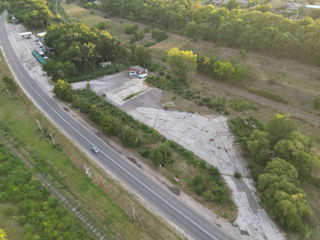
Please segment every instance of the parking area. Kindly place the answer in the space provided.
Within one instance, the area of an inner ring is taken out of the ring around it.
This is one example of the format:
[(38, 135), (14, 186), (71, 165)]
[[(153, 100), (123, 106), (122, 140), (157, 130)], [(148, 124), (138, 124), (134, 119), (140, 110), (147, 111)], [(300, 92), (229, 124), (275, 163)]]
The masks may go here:
[(33, 78), (38, 81), (39, 85), (40, 86), (51, 95), (52, 95), (53, 84), (50, 83), (50, 79), (47, 75), (42, 69), (42, 66), (36, 59), (32, 54), (33, 49), (39, 52), (43, 51), (39, 42), (34, 40), (38, 37), (32, 34), (30, 38), (23, 38), (20, 34), (28, 31), (20, 24), (15, 25), (6, 23), (5, 25), (8, 30), (8, 37), (16, 53), (22, 64), (28, 71)]

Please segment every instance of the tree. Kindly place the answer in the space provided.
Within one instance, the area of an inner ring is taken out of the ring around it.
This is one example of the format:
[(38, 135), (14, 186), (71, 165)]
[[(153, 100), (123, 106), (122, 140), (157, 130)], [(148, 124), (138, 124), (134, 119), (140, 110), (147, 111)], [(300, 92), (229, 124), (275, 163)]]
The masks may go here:
[(142, 46), (131, 45), (130, 49), (131, 51), (130, 56), (130, 60), (132, 64), (138, 65), (142, 66), (146, 68), (149, 68), (151, 65), (152, 58), (150, 49), (147, 48)]
[(166, 31), (155, 28), (152, 32), (152, 38), (156, 40), (158, 42), (160, 42), (168, 38), (168, 36), (166, 32)]
[(72, 101), (73, 95), (71, 88), (71, 85), (67, 82), (61, 79), (59, 79), (55, 85), (53, 91), (58, 98), (65, 101), (70, 102)]
[(291, 133), (296, 130), (296, 126), (295, 125), (290, 118), (284, 115), (278, 114), (276, 114), (269, 122), (266, 127), (266, 129), (269, 134), (269, 138), (271, 146), (273, 146), (279, 141), (283, 139), (287, 139), (289, 138)]
[(264, 165), (270, 158), (269, 154), (270, 150), (270, 144), (268, 138), (268, 133), (258, 130), (254, 130), (250, 136), (249, 141), (248, 139), (247, 145), (250, 155), (258, 162), (263, 164)]
[(138, 30), (138, 26), (137, 24), (133, 25), (135, 24), (126, 24), (125, 27), (125, 33), (128, 34), (133, 34)]
[(273, 174), (279, 176), (279, 177), (284, 176), (285, 176), (288, 181), (294, 183), (296, 183), (298, 180), (298, 173), (296, 169), (293, 165), (286, 161), (280, 158), (275, 158), (271, 161), (270, 161), (264, 169), (263, 173), (266, 174)]
[(225, 7), (229, 10), (230, 10), (234, 9), (239, 8), (240, 5), (237, 0), (229, 0), (228, 3), (223, 5)]
[(0, 240), (7, 240), (7, 236), (6, 232), (2, 229), (0, 229)]
[(136, 132), (136, 131), (131, 128), (126, 128), (121, 132), (120, 137), (120, 141), (121, 139), (122, 143), (130, 147), (135, 147), (139, 145), (140, 140)]
[(193, 40), (197, 40), (199, 37), (200, 29), (196, 22), (192, 21), (190, 21), (186, 26), (185, 31), (186, 29), (186, 34), (192, 38)]
[(189, 79), (191, 79), (194, 74), (195, 74), (197, 66), (197, 55), (195, 54), (191, 51), (186, 51), (180, 50), (177, 48), (172, 48), (168, 53), (168, 63), (170, 67), (171, 73), (175, 76), (176, 80), (180, 82), (187, 83)]
[(307, 231), (307, 220), (312, 214), (311, 210), (307, 203), (306, 198), (303, 192), (300, 188), (296, 187), (294, 183), (289, 182), (287, 176), (283, 175), (279, 176), (275, 174), (265, 173), (260, 175), (259, 174), (258, 187), (261, 192), (261, 198), (264, 203), (270, 208), (270, 212), (271, 216), (274, 216), (281, 226), (291, 231), (300, 232), (306, 235)]
[(157, 148), (155, 150), (152, 156), (152, 157), (154, 161), (155, 165), (160, 166), (158, 165), (165, 166), (166, 166), (168, 162), (169, 158), (171, 154), (170, 148), (170, 144), (167, 140), (167, 142), (163, 143)]
[(233, 75), (234, 75), (235, 69), (231, 63), (227, 61), (218, 61), (213, 64), (213, 71), (217, 76), (219, 79), (224, 80), (230, 80)]
[(297, 169), (301, 178), (307, 178), (311, 176), (311, 172), (313, 167), (313, 164), (315, 160), (315, 156), (308, 151), (304, 145), (300, 141), (296, 140), (290, 140), (284, 139), (280, 141), (274, 146), (274, 150), (277, 156), (293, 164)]

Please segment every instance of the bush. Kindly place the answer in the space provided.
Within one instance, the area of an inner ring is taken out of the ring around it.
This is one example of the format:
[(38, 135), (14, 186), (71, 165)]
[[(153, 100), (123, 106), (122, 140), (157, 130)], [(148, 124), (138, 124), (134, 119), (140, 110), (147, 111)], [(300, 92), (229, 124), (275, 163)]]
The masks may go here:
[(240, 179), (241, 179), (241, 174), (237, 172), (235, 172), (234, 175), (235, 178)]
[(121, 142), (127, 146), (132, 147), (136, 147), (140, 143), (140, 139), (139, 139), (137, 134), (135, 130), (131, 128), (127, 128), (121, 131), (120, 138)]
[(314, 109), (320, 109), (320, 96), (317, 96), (313, 101), (312, 106)]
[(107, 23), (105, 22), (99, 22), (96, 27), (101, 30), (105, 30), (107, 27)]
[(138, 25), (134, 24), (136, 25), (132, 24), (126, 24), (125, 27), (125, 33), (128, 34), (134, 34), (138, 29)]
[(12, 78), (6, 76), (1, 79), (6, 83), (7, 87), (7, 89), (13, 92), (15, 92), (17, 90), (18, 86)]
[(258, 108), (256, 104), (254, 104), (251, 102), (247, 100), (243, 99), (235, 99), (230, 102), (230, 106), (237, 111), (240, 112), (247, 110), (257, 110)]
[(138, 41), (144, 38), (144, 32), (141, 30), (139, 29), (135, 31), (134, 34), (135, 40)]
[(152, 38), (156, 40), (158, 42), (160, 42), (168, 38), (168, 36), (166, 32), (166, 31), (155, 28), (152, 32)]
[(149, 33), (150, 32), (150, 28), (147, 26), (145, 26), (143, 30), (145, 33)]

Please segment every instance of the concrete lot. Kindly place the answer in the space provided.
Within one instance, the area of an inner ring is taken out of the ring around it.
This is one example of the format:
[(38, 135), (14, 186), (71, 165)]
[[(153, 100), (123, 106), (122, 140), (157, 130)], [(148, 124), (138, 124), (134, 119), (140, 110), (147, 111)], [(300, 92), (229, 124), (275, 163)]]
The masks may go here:
[[(151, 88), (144, 84), (142, 80), (129, 78), (127, 70), (114, 75), (103, 77), (89, 82), (91, 89), (128, 113), (140, 121), (154, 128), (169, 139), (173, 140), (188, 149), (207, 162), (217, 167), (221, 171), (222, 175), (233, 194), (234, 201), (238, 208), (238, 214), (237, 218), (233, 224), (241, 229), (242, 234), (251, 236), (255, 239), (261, 239), (280, 240), (285, 238), (268, 216), (264, 209), (262, 208), (252, 179), (248, 178), (248, 171), (239, 151), (235, 143), (235, 139), (228, 126), (228, 118), (220, 115), (213, 115), (203, 116), (197, 113), (191, 113), (175, 111), (166, 111), (160, 103), (162, 95), (159, 89)], [(88, 82), (73, 83), (73, 88), (82, 88), (86, 86)], [(235, 172), (239, 172), (242, 176), (241, 181), (232, 176)], [(123, 99), (133, 93), (138, 93), (134, 97), (124, 101)]]

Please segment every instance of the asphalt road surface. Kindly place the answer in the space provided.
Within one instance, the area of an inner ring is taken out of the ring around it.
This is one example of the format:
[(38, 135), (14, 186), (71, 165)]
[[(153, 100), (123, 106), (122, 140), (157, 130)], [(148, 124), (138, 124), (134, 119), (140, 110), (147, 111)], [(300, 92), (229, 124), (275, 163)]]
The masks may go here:
[(0, 24), (0, 38), (4, 52), (8, 62), (19, 82), (24, 89), (32, 99), (35, 104), (63, 131), (83, 148), (88, 149), (93, 145), (97, 146), (100, 150), (99, 154), (92, 153), (97, 160), (146, 201), (174, 223), (194, 239), (209, 240), (229, 240), (231, 238), (219, 228), (189, 208), (170, 192), (149, 178), (135, 166), (124, 159), (93, 133), (81, 125), (78, 121), (73, 118), (58, 105), (53, 98), (49, 97), (37, 84), (31, 77), (19, 61), (8, 39), (4, 23), (6, 19), (7, 13), (1, 15)]

